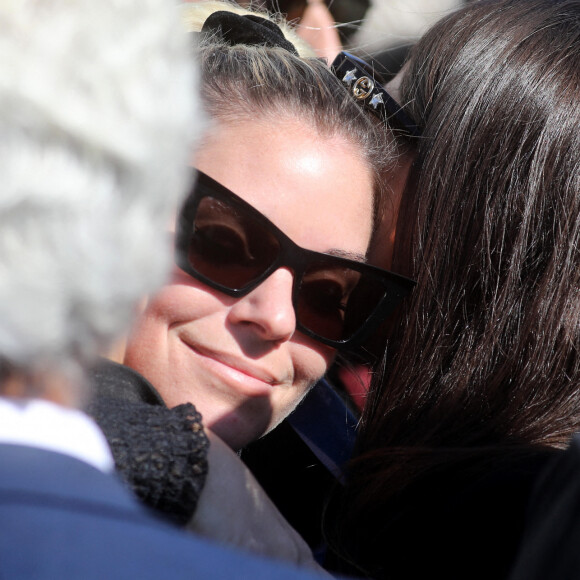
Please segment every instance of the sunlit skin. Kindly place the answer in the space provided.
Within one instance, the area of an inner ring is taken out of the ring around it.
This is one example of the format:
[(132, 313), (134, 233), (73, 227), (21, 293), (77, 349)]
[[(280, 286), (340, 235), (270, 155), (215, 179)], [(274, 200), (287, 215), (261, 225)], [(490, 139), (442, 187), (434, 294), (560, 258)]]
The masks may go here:
[[(239, 449), (272, 429), (292, 411), (315, 382), (324, 374), (335, 355), (335, 351), (298, 332), (291, 297), (293, 275), (289, 269), (279, 269), (245, 297), (236, 299), (212, 289), (176, 268), (171, 282), (147, 304), (128, 342), (125, 362), (152, 382), (169, 407), (191, 401), (202, 414), (205, 424), (234, 449)], [(211, 135), (197, 154), (195, 166), (236, 193), (265, 215), (298, 244), (311, 250), (352, 255), (364, 259), (372, 230), (372, 178), (368, 166), (361, 160), (352, 144), (339, 137), (322, 137), (310, 126), (292, 120), (263, 124), (248, 121), (213, 127)]]
[(411, 154), (406, 153), (399, 156), (395, 164), (383, 177), (387, 185), (387, 194), (385, 202), (385, 206), (378, 225), (374, 241), (369, 250), (368, 259), (369, 263), (388, 270), (391, 269), (396, 234), (398, 214), (402, 197), (411, 165), (414, 159)]
[[(413, 153), (404, 153), (399, 156), (395, 164), (383, 177), (386, 184), (388, 193), (381, 221), (377, 229), (375, 240), (371, 247), (368, 257), (369, 262), (386, 269), (391, 269), (396, 232), (398, 214), (404, 189), (414, 157)], [(400, 92), (400, 85), (405, 72), (405, 67), (384, 87), (392, 97), (400, 103), (402, 99)]]

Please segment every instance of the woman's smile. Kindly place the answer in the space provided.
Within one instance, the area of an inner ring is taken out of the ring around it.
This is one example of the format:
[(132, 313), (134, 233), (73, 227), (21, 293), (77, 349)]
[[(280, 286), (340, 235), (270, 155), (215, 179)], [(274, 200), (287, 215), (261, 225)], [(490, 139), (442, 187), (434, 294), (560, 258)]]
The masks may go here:
[(274, 387), (292, 385), (292, 373), (281, 371), (275, 375), (271, 370), (246, 359), (241, 355), (237, 355), (214, 349), (205, 345), (198, 343), (185, 333), (181, 333), (180, 337), (183, 342), (194, 355), (196, 360), (194, 364), (203, 364), (214, 374), (223, 379), (233, 387), (242, 390), (245, 394), (257, 396), (260, 391), (268, 392)]

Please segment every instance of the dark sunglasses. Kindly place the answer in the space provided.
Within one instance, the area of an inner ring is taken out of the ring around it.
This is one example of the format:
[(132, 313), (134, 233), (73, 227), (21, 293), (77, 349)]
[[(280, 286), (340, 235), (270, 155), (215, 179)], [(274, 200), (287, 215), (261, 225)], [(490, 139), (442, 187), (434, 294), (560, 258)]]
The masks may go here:
[(293, 273), (292, 301), (295, 312), (297, 329), (322, 343), (337, 348), (349, 348), (360, 344), (414, 287), (415, 281), (360, 262), (301, 248), (257, 210), (226, 188), (202, 172), (198, 172), (196, 184), (178, 216), (176, 238), (176, 263), (183, 271), (211, 287), (233, 297), (242, 297), (253, 290), (279, 268), (289, 268)]
[(385, 83), (373, 65), (343, 50), (337, 56), (333, 62), (331, 68), (334, 73), (342, 82), (362, 106), (377, 116), (394, 129), (411, 136), (418, 137), (422, 133), (421, 129), (404, 110), (401, 106), (383, 87)]

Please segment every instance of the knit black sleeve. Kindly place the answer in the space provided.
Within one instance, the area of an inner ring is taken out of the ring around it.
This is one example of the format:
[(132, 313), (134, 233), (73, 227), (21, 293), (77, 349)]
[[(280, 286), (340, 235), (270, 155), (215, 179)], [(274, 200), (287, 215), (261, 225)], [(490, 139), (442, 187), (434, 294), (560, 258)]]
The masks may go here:
[(170, 409), (161, 406), (109, 397), (97, 397), (87, 409), (103, 431), (111, 448), (117, 469), (122, 477), (145, 504), (179, 525), (183, 525), (191, 519), (207, 475), (207, 455), (209, 443), (203, 428), (201, 416), (190, 403)]

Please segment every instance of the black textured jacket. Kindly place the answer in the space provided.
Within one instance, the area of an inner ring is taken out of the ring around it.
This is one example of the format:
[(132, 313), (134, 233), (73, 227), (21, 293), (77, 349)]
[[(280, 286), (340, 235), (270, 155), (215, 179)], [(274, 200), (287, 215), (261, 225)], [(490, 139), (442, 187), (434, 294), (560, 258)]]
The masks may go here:
[(192, 404), (185, 404), (168, 410), (153, 386), (139, 374), (126, 366), (103, 359), (91, 373), (94, 397), (87, 411), (97, 422), (108, 440), (118, 472), (142, 501), (148, 506), (181, 526), (191, 519), (206, 478), (208, 441), (201, 422), (201, 417)]

